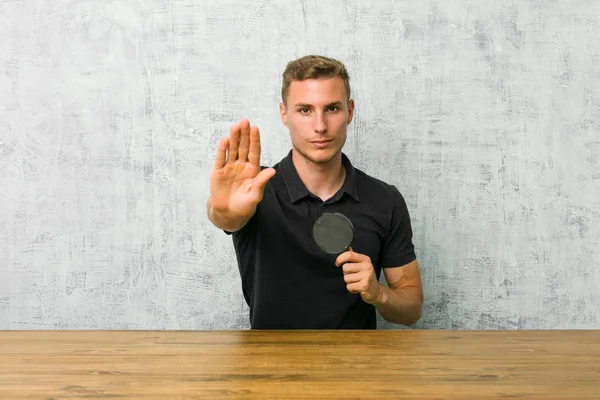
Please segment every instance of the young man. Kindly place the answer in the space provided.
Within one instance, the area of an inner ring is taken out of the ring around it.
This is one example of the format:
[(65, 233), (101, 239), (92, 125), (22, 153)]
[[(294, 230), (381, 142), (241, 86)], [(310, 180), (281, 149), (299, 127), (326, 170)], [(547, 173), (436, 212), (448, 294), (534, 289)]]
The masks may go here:
[[(387, 321), (410, 326), (419, 319), (422, 311), (423, 295), (419, 269), (412, 242), (412, 231), (409, 214), (403, 197), (395, 187), (369, 176), (353, 166), (342, 150), (354, 112), (354, 102), (350, 97), (349, 77), (344, 65), (337, 60), (320, 56), (307, 56), (288, 63), (283, 75), (282, 96), (280, 111), (281, 121), (289, 129), (292, 147), (287, 156), (271, 168), (261, 167), (259, 129), (245, 120), (231, 127), (229, 136), (220, 140), (210, 181), (211, 196), (208, 202), (208, 217), (214, 225), (232, 236), (242, 281), (243, 294), (250, 308), (251, 329), (376, 329), (376, 308)], [(349, 250), (335, 256), (321, 251), (311, 237), (313, 223), (324, 212), (341, 212), (349, 218), (355, 229), (354, 239)], [(381, 271), (385, 274), (387, 286), (378, 283)]]

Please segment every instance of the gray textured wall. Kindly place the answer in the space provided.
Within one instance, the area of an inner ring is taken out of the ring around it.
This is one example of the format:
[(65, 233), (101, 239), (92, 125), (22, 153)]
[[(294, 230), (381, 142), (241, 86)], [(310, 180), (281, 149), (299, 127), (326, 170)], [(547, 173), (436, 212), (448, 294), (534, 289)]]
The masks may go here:
[(231, 123), (247, 116), (263, 132), (263, 164), (275, 164), (290, 149), (289, 137), (278, 116), (280, 76), (287, 60), (312, 52), (341, 58), (350, 68), (357, 113), (345, 151), (359, 168), (400, 187), (410, 208), (426, 294), (425, 313), (417, 328), (599, 328), (600, 320), (600, 1), (349, 1), (195, 1), (191, 0), (51, 1), (0, 1), (0, 329), (221, 329), (249, 327), (230, 238), (211, 226), (205, 215), (209, 175), (218, 138), (226, 133)]

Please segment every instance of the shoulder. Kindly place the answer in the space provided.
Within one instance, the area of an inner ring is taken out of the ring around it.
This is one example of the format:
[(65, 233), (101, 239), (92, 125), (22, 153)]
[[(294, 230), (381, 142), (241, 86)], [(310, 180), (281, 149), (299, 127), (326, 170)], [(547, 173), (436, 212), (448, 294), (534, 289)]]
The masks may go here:
[(400, 203), (404, 203), (404, 199), (400, 191), (396, 185), (389, 183), (370, 175), (359, 169), (355, 168), (357, 179), (357, 184), (359, 188), (359, 193), (362, 201), (363, 197), (367, 201), (379, 203), (386, 203), (391, 206)]

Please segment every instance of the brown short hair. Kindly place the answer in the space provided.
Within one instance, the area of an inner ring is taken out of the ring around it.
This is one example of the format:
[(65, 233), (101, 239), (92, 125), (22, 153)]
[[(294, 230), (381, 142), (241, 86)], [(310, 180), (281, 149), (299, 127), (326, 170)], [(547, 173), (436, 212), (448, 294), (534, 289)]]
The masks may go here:
[(342, 62), (332, 58), (316, 55), (308, 55), (301, 58), (291, 61), (287, 64), (286, 68), (282, 75), (282, 87), (281, 94), (283, 103), (286, 104), (286, 100), (288, 93), (289, 87), (292, 81), (299, 81), (307, 79), (330, 78), (338, 76), (343, 79), (347, 95), (347, 100), (350, 100), (350, 92), (349, 75), (345, 66)]

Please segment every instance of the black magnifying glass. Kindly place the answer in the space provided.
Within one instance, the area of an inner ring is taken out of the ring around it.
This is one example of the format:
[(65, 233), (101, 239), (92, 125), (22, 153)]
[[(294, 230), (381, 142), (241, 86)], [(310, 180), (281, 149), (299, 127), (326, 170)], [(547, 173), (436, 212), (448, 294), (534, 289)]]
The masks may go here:
[(348, 250), (354, 237), (354, 227), (348, 217), (338, 212), (325, 212), (315, 222), (313, 226), (312, 233), (313, 240), (321, 250), (328, 254), (338, 255)]

